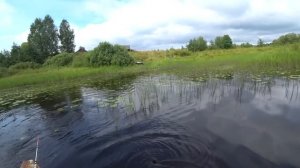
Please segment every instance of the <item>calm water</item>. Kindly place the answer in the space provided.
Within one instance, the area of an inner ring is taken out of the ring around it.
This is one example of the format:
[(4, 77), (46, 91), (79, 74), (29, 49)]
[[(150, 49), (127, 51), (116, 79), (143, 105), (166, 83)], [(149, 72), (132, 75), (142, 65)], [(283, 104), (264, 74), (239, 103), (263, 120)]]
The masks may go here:
[(230, 80), (212, 79), (205, 81), (179, 78), (174, 76), (153, 76), (131, 77), (116, 80), (101, 82), (89, 82), (78, 87), (42, 93), (19, 100), (4, 97), (0, 101), (0, 159), (2, 168), (9, 168), (18, 167), (21, 161), (34, 158), (36, 135), (40, 137), (39, 163), (42, 168), (46, 168), (117, 167), (133, 168), (162, 167), (196, 168), (205, 167), (225, 167), (247, 168), (260, 167), (265, 168), (272, 167), (300, 167), (300, 98), (299, 91), (300, 81), (294, 80), (268, 78), (243, 80), (236, 77)]

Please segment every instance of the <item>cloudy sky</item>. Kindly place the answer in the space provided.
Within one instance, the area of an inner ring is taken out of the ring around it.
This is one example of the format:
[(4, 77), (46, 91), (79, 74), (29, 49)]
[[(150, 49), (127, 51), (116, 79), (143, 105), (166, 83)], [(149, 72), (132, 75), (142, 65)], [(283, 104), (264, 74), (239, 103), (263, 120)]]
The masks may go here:
[(214, 39), (217, 35), (229, 34), (235, 43), (246, 42), (256, 43), (259, 37), (266, 41), (271, 41), (280, 35), (290, 32), (300, 33), (300, 1), (296, 0), (185, 0), (32, 0), (28, 1), (24, 0), (0, 0), (0, 50), (6, 49), (10, 49), (13, 42), (20, 44), (26, 41), (30, 26), (36, 17), (42, 18), (47, 14), (51, 15), (58, 27), (62, 19), (67, 19), (75, 31), (75, 41), (77, 47), (82, 46), (92, 50), (100, 41), (107, 41), (120, 44), (130, 44), (132, 48), (140, 50), (157, 49), (161, 49), (173, 47), (180, 47), (185, 44), (190, 39), (197, 36), (203, 36), (208, 40)]

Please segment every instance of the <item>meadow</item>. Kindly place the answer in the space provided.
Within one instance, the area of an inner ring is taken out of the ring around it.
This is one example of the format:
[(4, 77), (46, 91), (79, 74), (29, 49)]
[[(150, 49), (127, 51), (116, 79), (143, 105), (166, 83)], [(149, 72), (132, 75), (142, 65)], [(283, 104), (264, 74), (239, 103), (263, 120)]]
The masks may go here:
[(47, 66), (35, 69), (5, 70), (0, 70), (4, 74), (0, 79), (0, 90), (26, 86), (39, 85), (47, 86), (57, 83), (72, 81), (83, 81), (92, 78), (102, 79), (117, 78), (121, 76), (132, 75), (136, 75), (150, 73), (171, 73), (175, 75), (181, 75), (195, 78), (205, 76), (228, 78), (237, 73), (248, 74), (262, 74), (286, 76), (292, 78), (299, 78), (300, 72), (300, 44), (288, 44), (290, 45), (243, 48), (208, 50), (198, 52), (190, 52), (185, 49), (175, 49), (156, 51), (134, 51), (129, 53), (138, 61), (142, 61), (144, 65), (134, 65), (125, 67), (113, 66), (90, 67), (85, 65), (77, 66), (84, 59), (74, 59), (72, 64), (65, 66)]

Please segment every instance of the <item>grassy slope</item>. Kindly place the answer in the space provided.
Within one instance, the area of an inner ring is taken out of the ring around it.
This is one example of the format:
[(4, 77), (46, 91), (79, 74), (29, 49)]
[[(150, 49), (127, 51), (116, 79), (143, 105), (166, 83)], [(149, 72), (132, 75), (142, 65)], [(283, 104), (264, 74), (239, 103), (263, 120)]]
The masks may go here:
[(297, 43), (292, 45), (276, 47), (250, 48), (241, 48), (226, 50), (209, 50), (202, 52), (194, 53), (190, 56), (184, 57), (174, 57), (165, 51), (159, 51), (137, 52), (132, 53), (137, 60), (143, 60), (146, 64), (142, 66), (118, 67), (82, 68), (44, 68), (36, 70), (28, 70), (22, 71), (12, 76), (0, 78), (0, 89), (4, 89), (27, 85), (38, 84), (48, 84), (76, 79), (84, 80), (83, 77), (96, 76), (100, 78), (105, 78), (116, 77), (128, 74), (135, 74), (153, 72), (163, 72), (195, 76), (205, 73), (217, 73), (248, 72), (252, 73), (269, 72), (279, 72), (299, 74), (300, 66), (300, 47)]

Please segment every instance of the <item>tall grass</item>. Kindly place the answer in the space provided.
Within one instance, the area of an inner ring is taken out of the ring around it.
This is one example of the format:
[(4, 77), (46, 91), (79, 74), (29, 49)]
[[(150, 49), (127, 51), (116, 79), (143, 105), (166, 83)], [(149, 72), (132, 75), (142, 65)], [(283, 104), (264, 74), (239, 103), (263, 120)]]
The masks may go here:
[(116, 77), (128, 74), (151, 73), (171, 73), (181, 75), (190, 75), (194, 76), (203, 74), (247, 72), (248, 73), (257, 73), (266, 72), (271, 73), (275, 72), (294, 73), (300, 73), (300, 48), (299, 44), (291, 44), (293, 45), (279, 46), (270, 46), (258, 48), (240, 48), (225, 50), (208, 50), (201, 52), (189, 53), (190, 56), (175, 54), (179, 51), (154, 51), (132, 52), (129, 54), (133, 55), (135, 59), (144, 61), (145, 65), (136, 65), (127, 67), (109, 66), (103, 66), (98, 68), (86, 67), (80, 67), (86, 65), (86, 61), (82, 65), (78, 62), (82, 60), (87, 61), (87, 57), (80, 57), (76, 58), (77, 64), (73, 63), (73, 67), (56, 68), (52, 67), (46, 67), (39, 69), (31, 69), (19, 71), (14, 75), (0, 78), (0, 89), (3, 89), (35, 84), (46, 84), (70, 80), (81, 81), (91, 77), (103, 78)]

